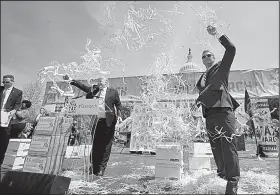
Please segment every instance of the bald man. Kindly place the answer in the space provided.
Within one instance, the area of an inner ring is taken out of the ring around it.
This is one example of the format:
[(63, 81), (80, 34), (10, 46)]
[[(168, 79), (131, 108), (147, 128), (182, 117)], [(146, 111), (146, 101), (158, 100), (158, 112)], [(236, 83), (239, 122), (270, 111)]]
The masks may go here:
[(118, 92), (114, 89), (109, 87), (109, 82), (107, 78), (103, 77), (97, 79), (97, 85), (89, 86), (83, 84), (79, 81), (75, 80), (71, 80), (70, 84), (75, 86), (87, 93), (86, 95), (86, 99), (98, 98), (99, 102), (99, 110), (97, 124), (95, 130), (95, 124), (92, 130), (93, 143), (92, 148), (91, 155), (90, 159), (92, 164), (89, 170), (90, 174), (93, 174), (99, 176), (103, 176), (110, 156), (115, 130), (115, 126), (118, 120), (122, 121), (121, 116), (121, 104)]

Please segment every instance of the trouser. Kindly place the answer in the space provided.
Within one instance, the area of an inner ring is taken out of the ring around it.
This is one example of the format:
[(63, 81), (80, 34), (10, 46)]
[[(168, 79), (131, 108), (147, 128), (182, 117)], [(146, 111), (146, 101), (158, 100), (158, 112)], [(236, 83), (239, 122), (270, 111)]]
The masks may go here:
[(227, 183), (226, 190), (226, 194), (237, 194), (237, 187), (240, 176), (239, 160), (236, 145), (236, 140), (234, 135), (235, 131), (235, 116), (234, 112), (229, 108), (211, 108), (206, 115), (206, 127), (212, 151), (217, 168), (218, 175), (225, 176)]
[(20, 133), (23, 131), (26, 125), (26, 123), (18, 123), (14, 124), (11, 124), (11, 131), (10, 138), (13, 139), (19, 138)]
[[(106, 123), (106, 119), (99, 119), (97, 123), (97, 124), (93, 140), (93, 144), (92, 147), (90, 160), (92, 165), (93, 173), (98, 173), (98, 172), (106, 169), (108, 161), (110, 156), (113, 140), (114, 138), (115, 126), (113, 125), (109, 128)], [(93, 135), (95, 126), (94, 128), (93, 126), (92, 133), (92, 137)]]
[(5, 157), (5, 153), (6, 153), (10, 138), (10, 126), (6, 127), (0, 127), (0, 166), (2, 165)]
[(75, 133), (71, 133), (69, 136), (68, 141), (68, 145), (71, 146), (75, 145), (76, 142), (79, 146), (80, 144), (80, 135)]

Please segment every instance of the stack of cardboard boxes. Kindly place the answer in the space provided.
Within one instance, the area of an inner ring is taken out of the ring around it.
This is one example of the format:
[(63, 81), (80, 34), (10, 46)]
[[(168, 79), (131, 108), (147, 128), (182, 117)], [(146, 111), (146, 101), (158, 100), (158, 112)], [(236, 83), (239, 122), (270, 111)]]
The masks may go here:
[(157, 145), (156, 150), (156, 158), (155, 173), (155, 177), (158, 178), (164, 178), (180, 180), (183, 176), (183, 149), (181, 145), (180, 144), (172, 143), (162, 143)]
[(68, 140), (71, 126), (74, 119), (61, 116), (56, 116), (54, 117), (41, 117), (36, 127), (34, 135), (31, 142), (28, 154), (25, 161), (23, 171), (30, 172), (50, 174), (57, 174), (60, 172), (66, 151), (67, 145)]
[(210, 159), (211, 158), (213, 157), (211, 148), (210, 143), (194, 143), (193, 146), (193, 151), (191, 152), (192, 154), (189, 159), (189, 168), (190, 172), (194, 172), (200, 170), (205, 169), (210, 171), (211, 170), (211, 166)]
[(23, 165), (26, 157), (27, 156), (30, 145), (31, 139), (10, 139), (9, 144), (7, 149), (2, 167), (7, 170), (16, 170), (18, 171), (23, 169)]

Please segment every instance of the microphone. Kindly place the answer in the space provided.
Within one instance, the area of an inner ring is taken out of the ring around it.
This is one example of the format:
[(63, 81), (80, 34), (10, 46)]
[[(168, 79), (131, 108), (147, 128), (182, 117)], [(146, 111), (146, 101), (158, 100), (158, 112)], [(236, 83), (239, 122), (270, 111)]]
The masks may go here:
[(78, 96), (71, 99), (77, 99), (83, 97), (85, 95), (80, 95), (82, 96)]

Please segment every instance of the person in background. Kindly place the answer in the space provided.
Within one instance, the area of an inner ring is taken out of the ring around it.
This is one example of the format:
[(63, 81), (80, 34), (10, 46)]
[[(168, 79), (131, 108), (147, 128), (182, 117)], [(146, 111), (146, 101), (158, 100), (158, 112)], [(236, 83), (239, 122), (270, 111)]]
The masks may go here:
[[(3, 78), (2, 82), (4, 86), (0, 86), (0, 98), (1, 106), (0, 104), (1, 111), (8, 112), (12, 115), (14, 115), (19, 108), (21, 107), (22, 95), (22, 91), (14, 87), (13, 88), (14, 80), (14, 76), (10, 75), (4, 75)], [(0, 173), (1, 171), (1, 165), (2, 165), (9, 142), (10, 136), (11, 127), (11, 123), (6, 127), (0, 127)]]
[(29, 136), (28, 134), (27, 138), (31, 139), (34, 134), (35, 128), (37, 125), (41, 116), (47, 116), (49, 115), (47, 111), (44, 107), (41, 107), (40, 110), (39, 114), (37, 115), (35, 120), (30, 131)]
[(39, 120), (41, 116), (48, 116), (47, 110), (43, 107), (41, 107), (40, 110), (39, 114), (37, 115), (35, 120), (34, 123), (34, 127), (37, 126)]
[(73, 123), (70, 135), (69, 134), (68, 145), (72, 146), (75, 145), (76, 141), (77, 141), (80, 146), (80, 133), (77, 128), (77, 121), (75, 120), (74, 119)]
[(279, 120), (277, 119), (272, 119), (272, 123), (274, 127), (274, 136), (276, 140), (277, 155), (278, 158), (279, 156)]
[(21, 108), (17, 111), (16, 111), (15, 115), (14, 120), (11, 121), (11, 133), (10, 138), (14, 139), (19, 137), (19, 136), (22, 132), (26, 126), (27, 123), (30, 119), (30, 113), (29, 108), (30, 108), (32, 104), (31, 102), (27, 100), (23, 100), (22, 103)]

